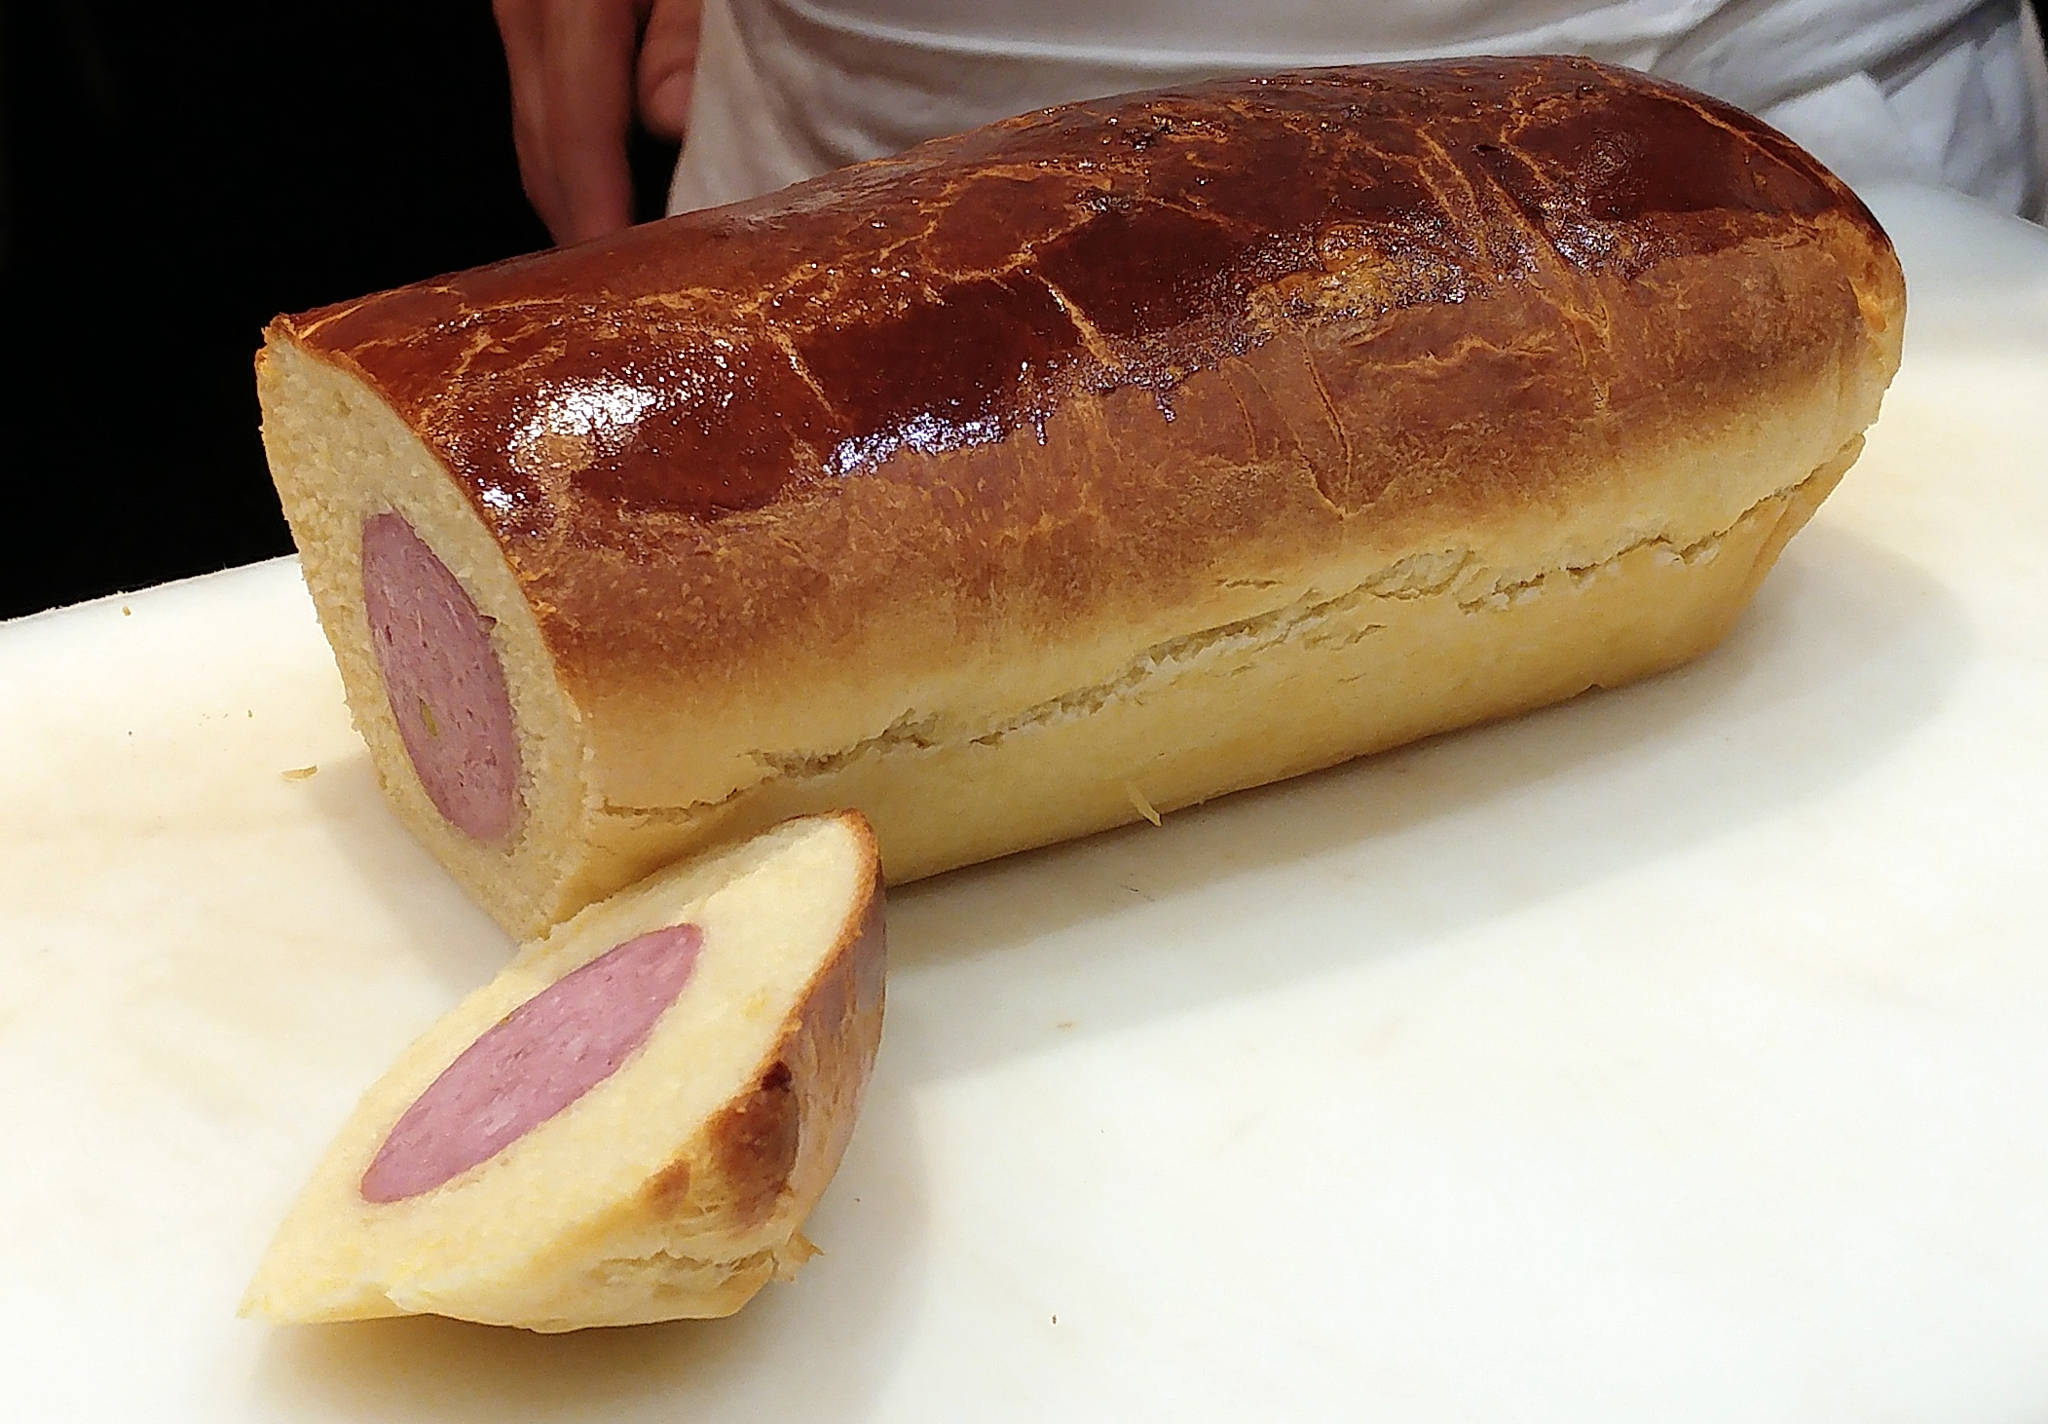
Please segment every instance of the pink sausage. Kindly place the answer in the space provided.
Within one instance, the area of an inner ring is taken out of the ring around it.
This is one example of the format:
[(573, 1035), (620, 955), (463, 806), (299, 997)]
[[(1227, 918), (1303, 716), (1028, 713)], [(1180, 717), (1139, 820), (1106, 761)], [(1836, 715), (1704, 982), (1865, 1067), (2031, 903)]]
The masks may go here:
[(430, 800), (451, 824), (482, 842), (501, 842), (512, 832), (518, 813), (519, 751), (503, 668), (490, 644), (490, 626), (457, 580), (399, 514), (383, 513), (366, 520), (362, 533), (362, 576), (371, 636), (390, 705), (410, 759)]
[(702, 930), (692, 923), (649, 932), (619, 945), (536, 994), (474, 1041), (399, 1118), (361, 1179), (360, 1194), (370, 1203), (390, 1203), (428, 1192), (490, 1158), (565, 1109), (614, 1073), (644, 1042), (690, 978), (702, 944)]

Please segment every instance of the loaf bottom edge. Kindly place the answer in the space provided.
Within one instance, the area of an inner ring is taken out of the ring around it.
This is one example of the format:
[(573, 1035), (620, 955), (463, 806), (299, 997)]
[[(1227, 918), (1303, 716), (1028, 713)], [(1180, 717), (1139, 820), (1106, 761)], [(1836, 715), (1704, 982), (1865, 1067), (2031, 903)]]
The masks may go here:
[(1209, 647), (1179, 648), (1171, 664), (1070, 696), (971, 741), (933, 745), (913, 735), (878, 738), (852, 759), (820, 758), (818, 770), (781, 775), (709, 806), (596, 808), (566, 863), (578, 867), (576, 880), (557, 888), (570, 901), (713, 841), (747, 835), (787, 817), (841, 807), (857, 808), (875, 825), (889, 883), (901, 883), (1102, 831), (1444, 733), (1534, 710), (1595, 689), (1618, 687), (1687, 663), (1723, 640), (1782, 551), (1861, 452), (1859, 436), (1804, 479), (1753, 506), (1729, 527), (1682, 547), (1646, 540), (1591, 568), (1561, 568), (1499, 587), (1474, 569), (1423, 596), (1356, 592), (1312, 599), (1256, 630), (1221, 630)]

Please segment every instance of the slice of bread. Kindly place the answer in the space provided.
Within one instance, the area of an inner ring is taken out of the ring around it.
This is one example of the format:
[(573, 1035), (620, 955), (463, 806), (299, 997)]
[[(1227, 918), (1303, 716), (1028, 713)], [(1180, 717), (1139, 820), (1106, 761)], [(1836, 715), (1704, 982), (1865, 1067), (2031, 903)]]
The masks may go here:
[(731, 1314), (772, 1277), (785, 1277), (812, 1252), (798, 1230), (830, 1180), (849, 1138), (880, 1035), (885, 957), (880, 874), (873, 834), (857, 814), (793, 820), (737, 846), (674, 868), (587, 909), (524, 949), (505, 971), (426, 1032), (365, 1096), (279, 1231), (246, 1295), (242, 1312), (279, 1321), (330, 1321), (425, 1313), (545, 1331)]

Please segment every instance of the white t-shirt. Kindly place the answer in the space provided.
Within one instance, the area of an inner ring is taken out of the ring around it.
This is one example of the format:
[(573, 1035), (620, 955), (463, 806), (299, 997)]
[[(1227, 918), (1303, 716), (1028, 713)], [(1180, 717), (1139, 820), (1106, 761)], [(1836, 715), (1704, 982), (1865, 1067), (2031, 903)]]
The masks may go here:
[(973, 0), (708, 0), (689, 134), (669, 195), (671, 212), (734, 201), (842, 166), (1048, 104), (1243, 72), (1369, 61), (1497, 53), (1574, 52), (1660, 74), (1748, 108), (1801, 142), (1853, 184), (1895, 179), (1950, 186), (2036, 219), (2048, 214), (2048, 69), (2026, 0), (1350, 0), (1029, 0), (1004, 6)]

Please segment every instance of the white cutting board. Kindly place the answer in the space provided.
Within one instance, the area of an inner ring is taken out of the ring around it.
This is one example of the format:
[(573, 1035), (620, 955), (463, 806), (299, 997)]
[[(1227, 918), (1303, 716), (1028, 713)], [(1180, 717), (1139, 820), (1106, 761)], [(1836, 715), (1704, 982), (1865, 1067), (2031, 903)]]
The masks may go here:
[(0, 627), (0, 1418), (29, 1420), (998, 1419), (2037, 1420), (2048, 1418), (2048, 362), (2048, 235), (1934, 193), (1880, 194), (1913, 284), (1908, 357), (1867, 455), (1789, 554), (1732, 642), (1704, 663), (1658, 681), (896, 894), (888, 1030), (864, 1122), (811, 1231), (828, 1253), (733, 1320), (548, 1337), (428, 1320), (277, 1330), (234, 1318), (237, 1295), (280, 1214), (355, 1097), (414, 1034), (501, 963), (509, 948), (384, 814), (292, 564), (279, 562)]

